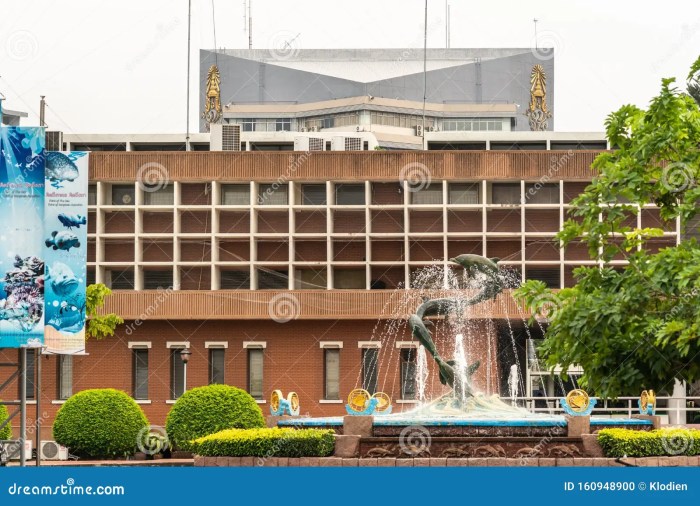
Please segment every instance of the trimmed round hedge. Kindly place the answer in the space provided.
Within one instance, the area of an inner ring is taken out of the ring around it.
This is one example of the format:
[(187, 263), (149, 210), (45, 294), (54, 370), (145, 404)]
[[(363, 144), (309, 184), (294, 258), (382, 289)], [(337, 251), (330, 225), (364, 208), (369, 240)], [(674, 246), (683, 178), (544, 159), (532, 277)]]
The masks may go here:
[(185, 392), (175, 403), (167, 416), (166, 429), (170, 442), (178, 448), (186, 450), (190, 449), (189, 441), (227, 429), (238, 429), (263, 428), (265, 424), (261, 409), (253, 398), (245, 391), (232, 386), (215, 384), (191, 389)]
[[(12, 438), (12, 430), (9, 423), (0, 430), (0, 440), (8, 440)], [(9, 413), (7, 407), (4, 405), (0, 405), (0, 424), (2, 424), (5, 420), (9, 418)]]
[(149, 423), (140, 406), (125, 392), (113, 389), (93, 389), (79, 392), (68, 399), (58, 411), (53, 426), (54, 439), (76, 455), (95, 458), (109, 458), (129, 456), (134, 454), (140, 434), (148, 428)]

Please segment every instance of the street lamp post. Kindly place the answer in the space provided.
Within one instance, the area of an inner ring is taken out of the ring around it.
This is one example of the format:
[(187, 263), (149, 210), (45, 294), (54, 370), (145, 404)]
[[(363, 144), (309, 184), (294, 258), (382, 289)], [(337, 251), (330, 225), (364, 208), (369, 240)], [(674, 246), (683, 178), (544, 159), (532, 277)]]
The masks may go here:
[(192, 353), (188, 348), (183, 348), (180, 353), (180, 357), (184, 365), (183, 376), (183, 394), (187, 388), (187, 365), (189, 361), (190, 357)]

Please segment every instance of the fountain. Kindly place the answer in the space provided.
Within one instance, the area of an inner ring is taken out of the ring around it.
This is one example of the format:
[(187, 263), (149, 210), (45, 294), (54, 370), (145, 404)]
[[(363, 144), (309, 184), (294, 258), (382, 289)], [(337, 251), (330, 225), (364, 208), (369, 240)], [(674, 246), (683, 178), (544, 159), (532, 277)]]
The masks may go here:
[[(484, 320), (483, 314), (493, 315), (508, 295), (503, 289), (512, 287), (508, 272), (498, 266), (499, 259), (467, 254), (449, 259), (452, 264), (442, 263), (418, 273), (414, 279), (419, 288), (415, 291), (397, 290), (396, 295), (404, 298), (406, 309), (417, 292), (422, 296), (415, 311), (408, 316), (398, 315), (379, 325), (378, 340), (389, 340), (408, 333), (418, 341), (415, 356), (415, 388), (417, 405), (411, 410), (373, 416), (306, 418), (278, 421), (279, 425), (331, 428), (339, 434), (361, 434), (359, 456), (418, 456), (407, 451), (405, 441), (418, 427), (429, 434), (429, 456), (462, 456), (521, 457), (526, 453), (544, 455), (546, 450), (559, 452), (560, 456), (575, 456), (583, 451), (580, 434), (600, 426), (650, 429), (650, 420), (583, 417), (568, 409), (569, 416), (532, 412), (517, 405), (518, 395), (524, 391), (513, 326), (507, 316), (502, 327), (508, 331), (515, 362), (510, 366), (506, 384), (510, 402), (503, 402), (498, 391), (488, 390), (497, 376), (499, 364), (489, 329), (495, 328), (492, 315)], [(487, 388), (487, 393), (476, 387), (475, 376), (480, 369), (487, 371), (481, 377)], [(386, 345), (390, 362), (395, 346)], [(453, 345), (451, 358), (445, 358), (451, 340)], [(433, 334), (447, 339), (441, 339), (442, 346), (437, 346)], [(371, 410), (357, 410), (356, 416), (375, 412)], [(436, 389), (432, 383), (435, 378), (443, 386)], [(434, 361), (432, 378), (428, 354)], [(446, 269), (447, 265), (458, 266), (456, 271)], [(526, 334), (531, 337), (523, 315)], [(507, 315), (507, 308), (500, 306), (500, 311)], [(356, 430), (357, 424), (365, 426), (362, 430)]]

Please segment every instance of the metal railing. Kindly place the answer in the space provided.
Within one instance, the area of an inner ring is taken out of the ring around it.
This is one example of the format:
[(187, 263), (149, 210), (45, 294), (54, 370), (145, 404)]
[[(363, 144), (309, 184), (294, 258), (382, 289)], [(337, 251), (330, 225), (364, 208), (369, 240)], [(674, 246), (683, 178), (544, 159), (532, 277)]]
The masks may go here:
[[(700, 423), (700, 397), (695, 396), (679, 397), (657, 396), (656, 415), (666, 415), (675, 414), (680, 418), (687, 419), (687, 413), (698, 413), (698, 423)], [(629, 417), (639, 413), (638, 403), (639, 397), (620, 397), (616, 399), (604, 399), (593, 397), (598, 401), (591, 414), (599, 416), (622, 416)], [(534, 413), (563, 414), (564, 411), (560, 404), (561, 397), (519, 397), (515, 399), (515, 404), (520, 407), (525, 408)], [(502, 402), (512, 404), (512, 397), (501, 397)], [(672, 405), (674, 402), (677, 406)]]

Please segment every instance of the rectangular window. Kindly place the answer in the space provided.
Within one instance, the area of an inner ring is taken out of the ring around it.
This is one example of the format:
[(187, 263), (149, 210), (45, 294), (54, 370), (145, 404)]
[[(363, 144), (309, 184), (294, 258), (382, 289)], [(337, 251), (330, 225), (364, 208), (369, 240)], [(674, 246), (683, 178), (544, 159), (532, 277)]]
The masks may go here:
[(336, 205), (365, 205), (365, 188), (363, 184), (336, 184), (335, 188), (336, 196)]
[(148, 400), (149, 398), (148, 384), (149, 380), (148, 367), (148, 348), (136, 348), (132, 350), (133, 356), (133, 398), (139, 400)]
[(520, 182), (516, 183), (494, 183), (492, 186), (492, 204), (520, 205)]
[(327, 400), (340, 400), (340, 395), (339, 383), (340, 379), (339, 360), (340, 349), (336, 348), (324, 348), (324, 374), (325, 394), (324, 398)]
[(327, 201), (326, 194), (326, 184), (302, 184), (301, 187), (302, 201), (302, 205), (326, 205)]
[(36, 351), (32, 349), (28, 349), (26, 353), (26, 374), (25, 378), (26, 396), (27, 400), (34, 400), (36, 397), (35, 389), (36, 389), (35, 379), (36, 375)]
[(257, 268), (258, 285), (258, 289), (263, 290), (267, 289), (268, 290), (273, 289), (277, 290), (281, 289), (285, 290), (288, 289), (289, 283), (288, 271), (284, 270), (273, 270), (265, 268)]
[(186, 391), (185, 378), (185, 371), (186, 365), (181, 357), (182, 348), (171, 348), (171, 399), (177, 399)]
[(96, 205), (97, 203), (97, 185), (93, 184), (92, 184), (88, 186), (88, 205)]
[(107, 286), (114, 290), (134, 290), (134, 272), (131, 268), (125, 270), (107, 270), (106, 273)]
[(362, 364), (363, 384), (363, 388), (371, 394), (376, 393), (378, 374), (378, 360), (379, 348), (362, 348)]
[(258, 205), (288, 205), (288, 189), (287, 185), (281, 185), (276, 183), (274, 184), (259, 184)]
[(250, 186), (246, 184), (225, 184), (221, 186), (221, 205), (242, 205), (246, 206), (250, 205)]
[(416, 349), (411, 347), (402, 349), (400, 354), (401, 366), (400, 372), (401, 374), (401, 398), (405, 400), (414, 400), (416, 393)]
[[(174, 186), (171, 184), (161, 188), (144, 186), (144, 205), (163, 206), (170, 206), (174, 204)], [(160, 184), (156, 180), (155, 185)]]
[[(431, 204), (442, 204), (442, 182), (437, 183), (433, 183), (423, 188), (418, 189), (418, 191), (413, 191), (410, 193), (411, 197), (411, 204), (425, 204), (423, 205)], [(410, 187), (410, 180), (409, 185)]]
[(559, 204), (560, 198), (559, 183), (525, 183), (525, 204)]
[(73, 355), (58, 355), (58, 379), (57, 383), (58, 389), (58, 400), (65, 400), (71, 397), (73, 393)]
[(263, 387), (263, 364), (264, 350), (261, 348), (248, 348), (248, 392), (253, 398), (261, 400), (264, 398)]
[(110, 204), (120, 206), (130, 205), (131, 206), (135, 205), (135, 189), (134, 185), (113, 185), (111, 189), (111, 200)]
[(224, 372), (225, 368), (225, 348), (209, 348), (209, 384), (224, 384), (225, 382)]
[(145, 290), (167, 289), (173, 287), (173, 275), (172, 270), (143, 270), (143, 281)]
[(479, 200), (480, 187), (479, 183), (449, 183), (449, 203), (461, 205), (470, 204), (479, 204), (480, 198)]

